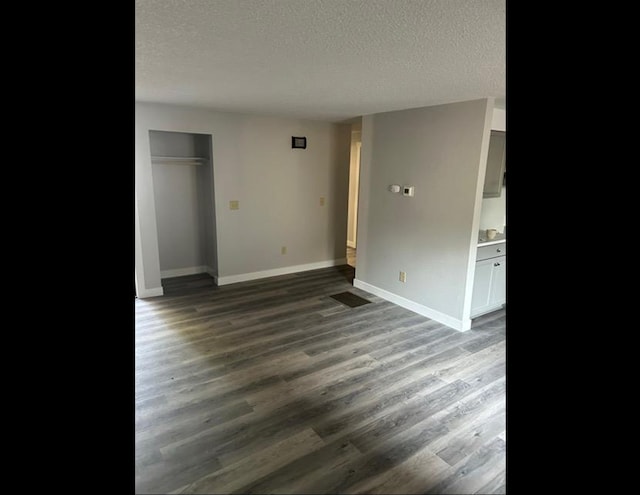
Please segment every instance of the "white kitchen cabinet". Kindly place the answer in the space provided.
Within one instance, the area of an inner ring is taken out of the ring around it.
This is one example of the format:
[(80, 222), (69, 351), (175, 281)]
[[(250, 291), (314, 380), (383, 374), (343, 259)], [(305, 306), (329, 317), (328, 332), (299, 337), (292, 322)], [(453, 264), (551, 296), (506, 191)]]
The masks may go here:
[(506, 303), (506, 256), (493, 259), (492, 274), (490, 289), (489, 305), (494, 306), (501, 306)]
[(492, 130), (490, 139), (483, 192), (483, 198), (496, 198), (501, 196), (506, 163), (505, 155), (506, 145), (506, 132), (500, 131)]
[[(502, 254), (498, 254), (497, 256), (477, 261), (476, 263), (474, 283), (472, 298), (471, 316), (472, 318), (501, 308), (506, 302), (506, 256)], [(493, 251), (504, 251), (500, 247), (494, 248)], [(479, 247), (479, 255), (482, 248)]]

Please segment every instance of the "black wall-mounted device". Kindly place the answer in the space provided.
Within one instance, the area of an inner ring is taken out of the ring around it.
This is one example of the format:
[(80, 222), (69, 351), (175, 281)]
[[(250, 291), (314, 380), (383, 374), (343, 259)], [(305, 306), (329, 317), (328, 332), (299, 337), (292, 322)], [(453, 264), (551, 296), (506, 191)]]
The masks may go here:
[(307, 142), (306, 137), (298, 137), (292, 136), (292, 148), (295, 148), (306, 149), (307, 145)]

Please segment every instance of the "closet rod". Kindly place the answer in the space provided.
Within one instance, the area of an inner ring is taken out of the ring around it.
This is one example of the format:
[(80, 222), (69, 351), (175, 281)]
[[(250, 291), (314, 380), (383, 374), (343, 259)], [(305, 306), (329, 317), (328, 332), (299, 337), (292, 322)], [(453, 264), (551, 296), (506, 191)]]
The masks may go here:
[(201, 165), (208, 161), (208, 159), (203, 157), (183, 157), (161, 156), (151, 156), (152, 163), (172, 163), (194, 165)]

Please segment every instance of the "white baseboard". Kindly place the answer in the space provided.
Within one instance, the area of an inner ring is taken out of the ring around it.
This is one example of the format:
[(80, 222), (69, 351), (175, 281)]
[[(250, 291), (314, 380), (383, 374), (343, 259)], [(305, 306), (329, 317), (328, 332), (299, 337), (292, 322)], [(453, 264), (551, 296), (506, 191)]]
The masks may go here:
[(467, 321), (457, 319), (433, 309), (397, 295), (385, 290), (354, 278), (354, 280), (354, 287), (361, 289), (414, 312), (421, 315), (439, 322), (452, 328), (458, 331), (465, 331), (470, 329), (472, 320), (468, 319)]
[(137, 297), (142, 299), (145, 298), (163, 296), (163, 288), (161, 287), (157, 287), (155, 288), (138, 290), (137, 295)]
[(347, 240), (347, 246), (352, 248), (355, 249), (356, 249), (356, 243), (353, 241), (351, 241)]
[(193, 266), (195, 267), (190, 267), (175, 269), (165, 270), (161, 270), (160, 274), (161, 278), (169, 278), (202, 273), (208, 273), (209, 267), (205, 266)]
[(505, 303), (501, 303), (487, 308), (475, 314), (471, 314), (471, 318), (476, 318), (483, 315), (496, 311), (503, 308)]
[(342, 265), (346, 264), (346, 258), (339, 258), (341, 259), (330, 260), (307, 264), (297, 265), (273, 269), (255, 272), (226, 276), (220, 276), (216, 277), (216, 284), (220, 286), (235, 283), (259, 279), (282, 275), (306, 271)]

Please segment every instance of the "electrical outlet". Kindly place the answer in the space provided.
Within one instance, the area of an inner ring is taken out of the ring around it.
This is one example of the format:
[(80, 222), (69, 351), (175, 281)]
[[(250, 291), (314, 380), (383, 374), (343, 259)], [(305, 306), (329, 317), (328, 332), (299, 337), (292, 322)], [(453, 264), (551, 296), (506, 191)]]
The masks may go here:
[(325, 197), (320, 197), (320, 206), (324, 206), (325, 204)]
[(237, 200), (231, 200), (233, 201), (229, 201), (229, 206), (230, 210), (238, 210), (239, 208), (239, 201)]
[(402, 271), (400, 271), (399, 278), (400, 282), (406, 283), (406, 272)]
[(282, 246), (281, 249), (281, 254), (284, 255), (287, 253), (287, 248), (286, 246)]

